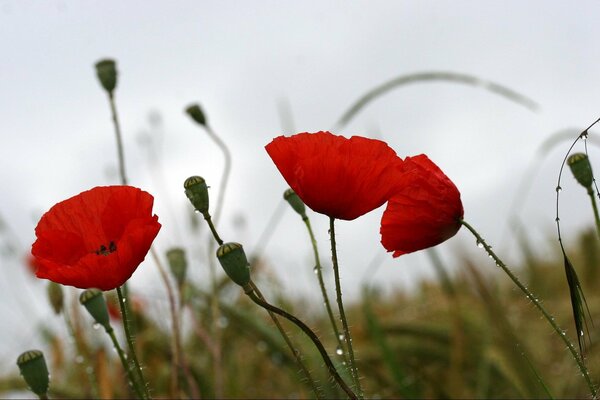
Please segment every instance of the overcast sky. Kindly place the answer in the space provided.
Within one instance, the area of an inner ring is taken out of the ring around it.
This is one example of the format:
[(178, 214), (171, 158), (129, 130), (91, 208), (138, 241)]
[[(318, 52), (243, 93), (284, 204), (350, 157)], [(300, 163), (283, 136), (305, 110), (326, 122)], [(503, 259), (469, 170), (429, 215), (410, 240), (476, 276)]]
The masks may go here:
[[(96, 79), (93, 64), (106, 56), (118, 61), (119, 79), (116, 97), (123, 130), (130, 183), (154, 194), (157, 213), (163, 226), (155, 245), (161, 252), (176, 244), (191, 249), (199, 240), (189, 235), (189, 207), (181, 185), (189, 175), (204, 175), (216, 196), (224, 158), (202, 130), (192, 124), (182, 111), (191, 102), (200, 102), (217, 134), (230, 146), (234, 160), (220, 230), (225, 240), (243, 242), (250, 254), (287, 186), (263, 148), (276, 135), (331, 129), (342, 113), (364, 92), (396, 76), (425, 71), (446, 71), (473, 75), (508, 87), (536, 101), (542, 107), (536, 112), (480, 88), (446, 82), (413, 84), (373, 101), (339, 134), (384, 138), (401, 157), (425, 153), (454, 181), (461, 192), (467, 219), (498, 248), (511, 248), (506, 224), (516, 189), (542, 143), (558, 130), (573, 129), (572, 137), (600, 116), (599, 2), (595, 1), (346, 1), (54, 1), (0, 0), (0, 183), (0, 216), (5, 223), (2, 240), (18, 249), (18, 255), (2, 257), (0, 316), (4, 326), (28, 334), (17, 336), (3, 328), (0, 337), (8, 336), (4, 359), (13, 360), (26, 347), (39, 347), (40, 338), (32, 332), (31, 321), (52, 320), (43, 301), (45, 284), (26, 275), (21, 261), (34, 239), (34, 228), (41, 214), (57, 202), (94, 186), (118, 183), (115, 143), (107, 100)], [(376, 255), (383, 255), (378, 232), (382, 208), (357, 220), (338, 224), (338, 239), (344, 288), (349, 299), (358, 294), (365, 275), (388, 290), (399, 286), (407, 288), (419, 277), (431, 275), (431, 267), (423, 253), (393, 259), (389, 255), (376, 271), (366, 269)], [(308, 238), (299, 218), (286, 208), (282, 219), (265, 250), (273, 270), (293, 295), (318, 295)], [(559, 165), (569, 145), (565, 140), (545, 157), (526, 197), (521, 195), (519, 216), (532, 237), (544, 238), (539, 248), (541, 254), (556, 251), (546, 239), (554, 236), (554, 192)], [(566, 231), (576, 233), (594, 223), (585, 194), (567, 174), (565, 180), (563, 225)], [(163, 301), (155, 266), (146, 261), (135, 274), (130, 284), (148, 297)], [(467, 231), (462, 231), (438, 249), (450, 260), (465, 249), (481, 257)], [(323, 260), (328, 262), (327, 218), (311, 213)], [(192, 276), (199, 282), (209, 279), (205, 266), (196, 263)], [(158, 162), (150, 163), (149, 148), (158, 153)], [(518, 253), (502, 254), (510, 261), (518, 260)], [(291, 117), (282, 124), (282, 113)], [(591, 157), (600, 152), (591, 146)]]

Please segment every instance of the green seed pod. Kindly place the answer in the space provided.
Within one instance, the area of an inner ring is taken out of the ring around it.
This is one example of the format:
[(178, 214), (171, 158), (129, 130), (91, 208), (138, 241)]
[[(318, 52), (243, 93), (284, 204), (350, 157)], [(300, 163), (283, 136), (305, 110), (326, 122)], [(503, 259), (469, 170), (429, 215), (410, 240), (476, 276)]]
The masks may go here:
[(222, 244), (219, 248), (218, 247), (216, 254), (219, 261), (228, 276), (237, 284), (241, 286), (245, 286), (249, 284), (250, 280), (250, 272), (248, 260), (241, 244), (233, 242)]
[(47, 287), (47, 293), (48, 299), (55, 313), (59, 315), (63, 308), (64, 299), (62, 285), (54, 282), (50, 281)]
[(209, 201), (208, 188), (205, 181), (202, 177), (198, 176), (192, 176), (187, 179), (184, 183), (185, 194), (188, 198), (197, 211), (200, 212), (204, 215), (208, 213), (209, 207)]
[(186, 276), (187, 266), (187, 262), (184, 249), (180, 248), (173, 248), (168, 250), (166, 254), (170, 269), (172, 274), (180, 287), (181, 287), (185, 280)]
[(107, 306), (102, 291), (95, 289), (87, 289), (82, 292), (79, 298), (80, 303), (84, 306), (97, 323), (101, 325), (108, 331), (112, 329), (110, 325)]
[(587, 155), (583, 153), (575, 153), (570, 156), (567, 160), (567, 164), (568, 164), (574, 176), (579, 183), (587, 189), (591, 187), (593, 182), (593, 175), (591, 165)]
[(23, 353), (17, 358), (17, 364), (21, 374), (32, 392), (41, 397), (47, 395), (49, 384), (49, 374), (43, 353), (38, 350), (31, 350)]
[(207, 121), (204, 113), (201, 108), (198, 104), (193, 104), (189, 106), (188, 106), (185, 111), (194, 121), (200, 125), (205, 126), (207, 125)]
[(98, 78), (101, 84), (106, 91), (111, 95), (116, 86), (117, 80), (117, 74), (115, 61), (111, 59), (103, 59), (96, 63), (95, 65)]
[(283, 197), (290, 205), (303, 219), (307, 218), (306, 213), (306, 209), (305, 205), (298, 195), (290, 188), (284, 192)]

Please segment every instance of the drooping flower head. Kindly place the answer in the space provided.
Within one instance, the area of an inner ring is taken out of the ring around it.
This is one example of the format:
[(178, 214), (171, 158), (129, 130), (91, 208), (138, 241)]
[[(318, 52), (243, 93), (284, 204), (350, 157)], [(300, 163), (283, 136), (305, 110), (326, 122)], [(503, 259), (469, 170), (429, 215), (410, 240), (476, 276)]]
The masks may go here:
[(152, 214), (153, 196), (137, 188), (129, 186), (94, 187), (55, 205), (43, 215), (35, 230), (37, 239), (32, 246), (32, 252), (37, 264), (36, 276), (79, 288), (97, 288), (103, 290), (111, 290), (125, 283), (144, 259), (153, 241), (161, 227), (157, 216)]
[(393, 166), (403, 161), (395, 153), (384, 141), (355, 136), (349, 139), (323, 131), (315, 133), (300, 133), (289, 137), (279, 136), (265, 147), (269, 155), (289, 185), (309, 208), (315, 211), (337, 219), (352, 220), (383, 205), (394, 191), (397, 171)]
[(382, 244), (388, 252), (393, 251), (394, 257), (431, 247), (441, 243), (455, 235), (461, 226), (460, 222), (464, 213), (459, 191), (450, 179), (425, 155), (420, 155), (413, 157), (407, 157), (399, 168), (400, 172), (400, 183), (396, 192), (390, 199), (382, 217), (380, 230)]

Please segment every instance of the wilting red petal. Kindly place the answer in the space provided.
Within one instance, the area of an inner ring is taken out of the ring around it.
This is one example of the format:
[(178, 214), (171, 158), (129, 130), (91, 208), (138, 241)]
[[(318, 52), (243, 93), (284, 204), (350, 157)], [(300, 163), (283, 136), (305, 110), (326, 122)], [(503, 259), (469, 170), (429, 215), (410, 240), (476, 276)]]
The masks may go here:
[(424, 154), (413, 157), (407, 157), (399, 168), (401, 172), (399, 189), (390, 199), (382, 218), (380, 232), (382, 236), (381, 242), (387, 251), (392, 251), (395, 257), (437, 245), (455, 235), (461, 226), (460, 222), (464, 213), (459, 191), (446, 175), (430, 160)]
[(289, 185), (309, 208), (317, 212), (339, 219), (352, 220), (380, 206), (387, 201), (394, 189), (398, 171), (393, 166), (402, 162), (395, 152), (383, 141), (356, 136), (349, 139), (326, 132), (316, 133), (300, 133), (289, 137), (279, 136), (265, 147), (269, 155)]
[(161, 226), (156, 215), (152, 215), (153, 197), (148, 193), (130, 186), (110, 186), (94, 188), (57, 204), (42, 216), (35, 230), (37, 239), (31, 249), (37, 263), (36, 275), (40, 278), (48, 279), (61, 284), (84, 288), (114, 289), (128, 280), (145, 257)]

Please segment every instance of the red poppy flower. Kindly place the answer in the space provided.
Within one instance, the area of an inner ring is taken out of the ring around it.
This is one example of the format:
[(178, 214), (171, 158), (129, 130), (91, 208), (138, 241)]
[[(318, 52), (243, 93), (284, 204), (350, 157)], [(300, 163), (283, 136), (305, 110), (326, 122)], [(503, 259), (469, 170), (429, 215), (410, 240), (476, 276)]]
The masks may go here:
[(398, 170), (392, 166), (402, 161), (386, 143), (378, 140), (355, 136), (349, 139), (326, 132), (300, 133), (289, 137), (279, 136), (265, 147), (268, 153), (286, 181), (307, 206), (316, 212), (339, 219), (352, 220), (384, 204), (393, 192)]
[(37, 239), (32, 246), (32, 255), (36, 258), (38, 266), (36, 273), (37, 277), (51, 280), (55, 282), (80, 288), (97, 288), (103, 290), (109, 290), (120, 286), (129, 279), (138, 266), (144, 259), (161, 226), (156, 215), (152, 215), (153, 196), (139, 189), (129, 186), (109, 186), (90, 189), (55, 205), (43, 215), (35, 230)]
[(459, 191), (446, 175), (425, 155), (419, 155), (414, 157), (407, 157), (399, 168), (401, 173), (399, 186), (397, 191), (390, 199), (382, 218), (380, 232), (382, 236), (381, 242), (388, 252), (394, 251), (393, 256), (395, 257), (437, 245), (455, 235), (461, 225), (460, 221), (464, 213)]

